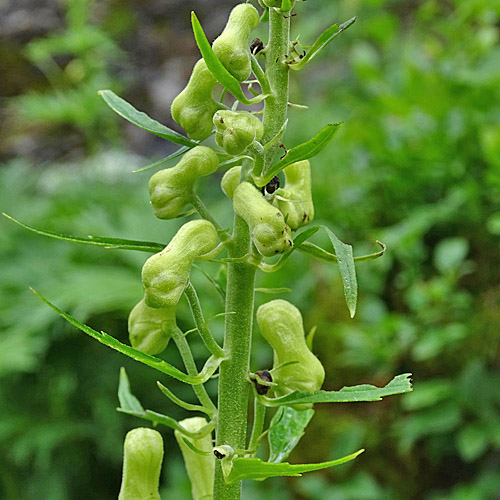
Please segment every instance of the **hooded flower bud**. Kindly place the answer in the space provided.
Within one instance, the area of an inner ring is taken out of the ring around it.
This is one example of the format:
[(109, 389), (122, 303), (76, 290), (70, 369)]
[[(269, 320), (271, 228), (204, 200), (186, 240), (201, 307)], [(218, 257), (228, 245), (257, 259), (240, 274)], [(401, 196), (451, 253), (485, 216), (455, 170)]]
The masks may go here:
[(249, 40), (250, 33), (257, 27), (259, 20), (259, 15), (257, 10), (250, 3), (245, 3), (235, 6), (231, 12), (227, 23), (221, 35), (213, 42), (212, 47), (215, 54), (219, 60), (223, 65), (234, 77), (240, 81), (247, 79), (251, 71)]
[(173, 167), (161, 170), (152, 176), (149, 183), (149, 191), (152, 205), (155, 216), (161, 219), (171, 219), (177, 217), (189, 201), (192, 195), (194, 183), (198, 177), (209, 175), (217, 170), (219, 163), (218, 158), (215, 152), (210, 148), (203, 146), (197, 146), (192, 149), (183, 155), (182, 159)]
[(212, 119), (213, 115), (221, 106), (212, 98), (212, 91), (217, 82), (213, 75), (208, 69), (204, 60), (200, 58), (195, 65), (191, 76), (187, 85), (184, 89), (173, 101), (171, 107), (171, 114), (174, 121), (180, 125), (193, 140), (204, 140), (211, 134), (213, 126)]
[(214, 249), (218, 241), (217, 232), (213, 224), (205, 220), (194, 220), (183, 225), (176, 234), (165, 249), (149, 258), (145, 263), (142, 270), (142, 278), (145, 295), (145, 302), (149, 307), (158, 308), (166, 308), (176, 305), (189, 282), (190, 269), (194, 259), (209, 252)]
[(221, 110), (214, 114), (213, 120), (216, 130), (216, 141), (228, 154), (235, 155), (242, 153), (255, 140), (261, 140), (263, 133), (263, 127), (262, 123), (257, 117), (246, 111), (239, 111)]
[(145, 301), (143, 298), (132, 310), (129, 315), (128, 322), (129, 339), (132, 346), (137, 349), (147, 354), (154, 355), (158, 354), (164, 351), (168, 344), (173, 332), (176, 329), (175, 306), (164, 308), (152, 308), (146, 305)]
[(285, 223), (283, 215), (279, 210), (271, 205), (265, 198), (260, 191), (248, 182), (243, 182), (237, 186), (234, 192), (233, 201), (235, 211), (248, 224), (252, 240), (260, 254), (264, 256), (272, 256), (286, 251), (293, 245), (290, 235), (290, 227)]
[(277, 299), (260, 306), (257, 311), (257, 321), (263, 336), (274, 350), (274, 368), (289, 362), (297, 362), (278, 369), (273, 374), (273, 381), (279, 385), (276, 391), (279, 396), (294, 391), (304, 391), (313, 392), (318, 391), (323, 383), (325, 375), (324, 369), (320, 361), (308, 348), (305, 337), (301, 313), (295, 306), (285, 300)]
[(163, 456), (163, 441), (159, 432), (149, 428), (136, 428), (127, 433), (124, 445), (124, 456), (122, 482), (118, 500), (160, 500), (159, 489), (159, 481)]
[[(212, 500), (213, 496), (213, 485), (215, 458), (213, 454), (207, 455), (201, 455), (195, 452), (185, 443), (184, 439), (188, 440), (195, 448), (204, 451), (210, 451), (213, 447), (211, 433), (199, 439), (188, 438), (177, 429), (174, 433), (182, 453), (187, 473), (191, 483), (193, 500)], [(181, 421), (178, 423), (188, 431), (193, 433), (198, 431), (208, 423), (204, 417), (192, 417)]]
[(309, 223), (314, 218), (314, 208), (312, 200), (311, 187), (311, 183), (310, 164), (308, 160), (303, 160), (287, 166), (284, 170), (286, 181), (285, 187), (275, 191), (275, 196), (274, 203), (287, 218), (287, 222), (291, 229), (295, 230)]

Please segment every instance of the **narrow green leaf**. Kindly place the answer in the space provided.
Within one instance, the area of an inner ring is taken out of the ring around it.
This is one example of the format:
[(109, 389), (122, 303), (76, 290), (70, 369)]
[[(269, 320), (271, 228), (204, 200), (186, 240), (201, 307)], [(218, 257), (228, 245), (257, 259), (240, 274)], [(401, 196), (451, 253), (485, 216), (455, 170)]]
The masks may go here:
[(157, 380), (157, 385), (163, 394), (176, 404), (186, 410), (191, 411), (197, 411), (209, 414), (203, 406), (187, 403), (174, 395), (175, 394)]
[(333, 138), (340, 128), (342, 123), (329, 124), (324, 127), (311, 139), (301, 144), (290, 149), (284, 157), (275, 164), (270, 167), (268, 171), (254, 179), (257, 186), (260, 187), (264, 186), (276, 175), (287, 166), (293, 163), (311, 158), (315, 156), (325, 148)]
[(254, 288), (255, 292), (258, 292), (268, 294), (276, 294), (288, 292), (292, 291), (290, 290), (292, 289), (283, 287), (279, 288), (267, 288), (263, 287), (265, 288)]
[(289, 12), (292, 8), (292, 4), (291, 0), (282, 0), (281, 11), (284, 12)]
[(167, 163), (172, 160), (177, 158), (182, 155), (191, 148), (187, 146), (182, 146), (174, 152), (166, 157), (153, 163), (147, 165), (139, 169), (132, 171), (134, 173), (139, 173), (158, 167)]
[(357, 282), (354, 261), (352, 246), (344, 243), (338, 239), (334, 233), (328, 228), (325, 225), (324, 228), (330, 239), (334, 248), (338, 261), (339, 268), (343, 283), (344, 289), (344, 293), (347, 305), (350, 312), (351, 318), (355, 316), (357, 301)]
[(306, 472), (319, 470), (343, 464), (355, 458), (364, 451), (364, 448), (352, 454), (333, 461), (313, 464), (290, 464), (286, 462), (282, 463), (273, 463), (265, 462), (257, 458), (234, 458), (231, 470), (229, 474), (225, 479), (226, 483), (231, 483), (245, 479), (265, 479), (270, 477), (287, 476), (300, 476)]
[(298, 404), (323, 403), (365, 402), (381, 400), (383, 397), (410, 392), (412, 391), (411, 377), (411, 373), (405, 373), (397, 376), (384, 387), (380, 388), (372, 385), (366, 384), (350, 387), (345, 387), (338, 391), (319, 391), (312, 393), (304, 391), (296, 391), (283, 397), (275, 398), (270, 398), (266, 396), (260, 396), (259, 400), (262, 404), (270, 407), (286, 405), (286, 406)]
[(267, 95), (263, 94), (259, 96), (249, 99), (245, 96), (237, 79), (232, 75), (227, 70), (218, 59), (213, 51), (211, 46), (196, 15), (193, 10), (191, 14), (192, 27), (197, 45), (208, 68), (218, 82), (224, 86), (226, 90), (230, 92), (237, 100), (246, 105), (257, 103), (265, 99)]
[(290, 69), (297, 70), (301, 69), (305, 64), (311, 60), (324, 48), (332, 41), (355, 22), (357, 18), (353, 17), (340, 25), (334, 24), (321, 33), (321, 34), (307, 52), (303, 58), (289, 64)]
[(268, 439), (270, 451), (268, 462), (279, 463), (286, 459), (291, 452), (295, 447), (304, 434), (305, 429), (314, 415), (314, 409), (308, 409), (299, 411), (287, 406), (282, 406), (275, 414), (270, 424), (270, 430), (268, 434)]
[(120, 371), (118, 394), (121, 409), (127, 411), (132, 411), (138, 413), (145, 413), (145, 411), (138, 399), (131, 393), (129, 380), (126, 371), (123, 366)]
[(143, 112), (139, 111), (126, 101), (118, 96), (110, 90), (100, 90), (98, 93), (104, 100), (109, 107), (118, 114), (131, 123), (144, 130), (175, 143), (191, 148), (197, 145), (198, 143), (189, 139), (175, 131), (156, 121)]
[(212, 356), (208, 359), (202, 371), (196, 376), (189, 376), (163, 360), (144, 353), (132, 347), (122, 343), (113, 337), (102, 331), (99, 333), (58, 308), (33, 289), (31, 287), (32, 292), (62, 317), (82, 331), (97, 340), (101, 343), (127, 356), (181, 381), (193, 385), (197, 385), (205, 383), (215, 372), (224, 358), (216, 358)]
[[(308, 242), (305, 242), (297, 248), (300, 252), (311, 256), (324, 261), (329, 262), (338, 263), (338, 259), (336, 255), (312, 243)], [(374, 260), (384, 255), (387, 248), (382, 242), (376, 241), (382, 248), (382, 250), (371, 254), (360, 256), (354, 257), (354, 262), (361, 262), (370, 260)]]
[(47, 231), (38, 229), (21, 222), (2, 212), (2, 215), (24, 228), (36, 233), (42, 235), (57, 239), (84, 244), (98, 246), (108, 249), (119, 249), (134, 250), (152, 253), (156, 253), (164, 249), (166, 245), (161, 243), (132, 240), (94, 236), (80, 237)]
[(223, 303), (225, 303), (226, 297), (225, 291), (223, 289), (217, 281), (204, 269), (200, 266), (196, 264), (193, 264), (192, 267), (194, 267), (200, 271), (207, 279), (212, 285), (215, 289), (219, 295)]

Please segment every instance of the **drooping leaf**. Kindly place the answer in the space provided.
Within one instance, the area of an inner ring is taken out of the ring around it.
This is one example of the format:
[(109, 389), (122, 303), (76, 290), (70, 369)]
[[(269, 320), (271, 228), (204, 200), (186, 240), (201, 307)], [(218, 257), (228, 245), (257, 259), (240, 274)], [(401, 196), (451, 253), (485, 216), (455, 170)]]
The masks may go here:
[(195, 13), (191, 12), (191, 18), (193, 31), (197, 45), (205, 62), (207, 67), (219, 83), (223, 85), (237, 100), (246, 105), (260, 102), (268, 96), (262, 95), (249, 99), (244, 94), (238, 81), (222, 64), (218, 59), (213, 51), (211, 46)]
[(177, 158), (183, 155), (187, 151), (192, 148), (186, 146), (182, 146), (171, 154), (157, 161), (147, 165), (141, 168), (134, 170), (133, 173), (139, 173), (161, 166), (167, 163), (172, 160)]
[(112, 90), (100, 90), (98, 93), (104, 100), (111, 109), (128, 121), (133, 124), (144, 130), (175, 143), (191, 148), (199, 144), (193, 141), (151, 118), (143, 112), (139, 111), (126, 101), (118, 96)]
[(270, 477), (287, 476), (300, 476), (306, 472), (319, 470), (343, 464), (355, 458), (365, 450), (362, 449), (352, 454), (333, 461), (313, 464), (290, 464), (286, 462), (280, 463), (273, 463), (265, 462), (257, 458), (235, 458), (232, 463), (232, 467), (229, 474), (225, 478), (226, 483), (231, 483), (245, 479), (265, 479)]
[[(297, 248), (300, 252), (311, 256), (324, 261), (329, 262), (338, 263), (338, 259), (336, 255), (312, 243), (308, 242), (305, 242)], [(360, 256), (354, 257), (354, 262), (361, 262), (370, 260), (374, 260), (384, 255), (387, 248), (383, 243), (377, 241), (375, 242), (383, 248), (379, 251), (371, 254)]]
[(310, 48), (306, 52), (305, 56), (295, 62), (289, 64), (290, 69), (297, 70), (301, 69), (305, 64), (311, 60), (324, 48), (332, 41), (355, 22), (357, 18), (353, 17), (340, 25), (334, 24), (321, 33), (321, 34)]
[(338, 391), (317, 391), (313, 393), (302, 391), (296, 391), (283, 397), (275, 398), (270, 398), (266, 396), (260, 396), (259, 401), (264, 405), (271, 407), (286, 405), (286, 406), (298, 404), (323, 403), (365, 402), (381, 400), (383, 397), (410, 392), (412, 391), (411, 377), (411, 373), (405, 373), (397, 376), (385, 386), (381, 388), (372, 385), (366, 384), (349, 387), (345, 387)]
[(334, 248), (338, 261), (339, 268), (343, 283), (344, 289), (344, 293), (347, 305), (350, 312), (351, 318), (355, 316), (357, 301), (357, 281), (352, 246), (344, 243), (336, 237), (336, 235), (328, 228), (325, 225), (324, 228), (327, 233)]
[(329, 124), (324, 127), (313, 137), (307, 141), (290, 149), (284, 157), (275, 164), (270, 167), (269, 170), (262, 175), (253, 179), (258, 187), (265, 186), (271, 179), (287, 166), (293, 163), (311, 158), (315, 156), (325, 148), (333, 138), (340, 128), (342, 123)]
[(270, 430), (268, 434), (268, 439), (270, 451), (268, 462), (279, 463), (286, 459), (291, 452), (295, 447), (304, 434), (305, 429), (314, 415), (314, 409), (308, 409), (299, 411), (287, 406), (282, 406), (275, 414), (270, 424)]
[(166, 245), (161, 243), (132, 240), (94, 236), (81, 237), (41, 230), (33, 227), (21, 222), (6, 214), (2, 213), (5, 217), (21, 226), (22, 227), (38, 234), (57, 239), (84, 244), (98, 246), (108, 249), (115, 249), (134, 250), (152, 253), (156, 253), (164, 249)]
[(145, 413), (145, 411), (138, 399), (132, 394), (128, 377), (126, 371), (123, 366), (120, 371), (118, 394), (120, 405), (121, 410), (127, 411), (131, 411), (137, 413)]
[(207, 361), (202, 371), (196, 376), (190, 376), (179, 370), (165, 361), (150, 355), (144, 353), (132, 347), (122, 343), (113, 337), (103, 331), (97, 332), (90, 327), (82, 323), (75, 318), (59, 309), (32, 288), (33, 293), (66, 320), (85, 333), (97, 340), (101, 343), (127, 356), (181, 381), (193, 385), (197, 385), (205, 383), (215, 372), (224, 358), (218, 358), (211, 356)]

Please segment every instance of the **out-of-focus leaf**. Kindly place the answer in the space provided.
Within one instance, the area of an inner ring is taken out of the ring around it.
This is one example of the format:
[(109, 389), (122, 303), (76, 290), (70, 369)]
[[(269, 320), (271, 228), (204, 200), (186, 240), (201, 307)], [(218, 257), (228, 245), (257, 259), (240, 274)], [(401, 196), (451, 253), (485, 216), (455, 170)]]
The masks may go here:
[(353, 17), (340, 25), (335, 24), (323, 31), (314, 43), (307, 51), (304, 57), (294, 62), (289, 64), (290, 69), (297, 70), (301, 69), (305, 64), (311, 60), (324, 48), (332, 41), (355, 22), (357, 18)]
[(306, 472), (319, 470), (343, 464), (355, 458), (365, 450), (361, 449), (354, 453), (336, 460), (321, 463), (311, 464), (290, 464), (286, 462), (280, 463), (273, 463), (265, 462), (257, 458), (237, 458), (233, 460), (231, 471), (225, 479), (227, 483), (231, 483), (245, 479), (265, 479), (269, 477), (288, 476), (300, 476)]
[(191, 140), (151, 118), (143, 112), (139, 111), (126, 101), (118, 96), (112, 90), (100, 90), (98, 93), (104, 100), (111, 109), (128, 121), (133, 124), (144, 130), (175, 143), (192, 148), (199, 143)]
[(2, 213), (5, 217), (23, 227), (38, 234), (62, 240), (90, 245), (99, 246), (109, 249), (115, 249), (136, 250), (151, 253), (156, 253), (164, 249), (166, 245), (161, 243), (132, 240), (94, 236), (90, 235), (85, 238), (42, 230), (33, 227), (21, 222), (6, 214)]
[(282, 406), (275, 414), (270, 424), (270, 430), (268, 434), (268, 439), (270, 451), (268, 462), (279, 463), (286, 459), (291, 452), (295, 447), (304, 434), (305, 429), (314, 415), (314, 409), (308, 409), (299, 411), (287, 406)]
[(325, 148), (337, 133), (343, 123), (336, 123), (334, 124), (329, 124), (322, 128), (314, 137), (303, 143), (290, 149), (284, 157), (275, 164), (270, 167), (269, 170), (262, 175), (253, 179), (258, 187), (265, 186), (276, 175), (287, 166), (293, 163), (311, 158), (315, 156)]
[(296, 391), (283, 397), (275, 398), (271, 398), (264, 396), (259, 397), (259, 401), (263, 404), (270, 407), (276, 406), (301, 404), (322, 403), (359, 402), (377, 401), (387, 396), (406, 393), (412, 391), (411, 374), (402, 374), (397, 376), (384, 387), (380, 388), (372, 385), (366, 384), (349, 387), (345, 387), (338, 391), (317, 391), (313, 393), (302, 391)]
[(282, 288), (275, 287), (277, 288), (255, 288), (255, 292), (258, 292), (268, 294), (277, 294), (281, 293), (290, 292), (291, 290), (290, 288), (280, 287)]

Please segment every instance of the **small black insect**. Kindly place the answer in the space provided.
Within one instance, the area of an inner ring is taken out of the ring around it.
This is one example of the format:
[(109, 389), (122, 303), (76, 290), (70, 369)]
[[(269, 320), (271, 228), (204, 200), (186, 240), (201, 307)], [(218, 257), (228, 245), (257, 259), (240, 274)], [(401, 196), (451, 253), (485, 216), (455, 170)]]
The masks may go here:
[(262, 187), (261, 190), (264, 196), (266, 192), (269, 194), (271, 194), (275, 192), (280, 186), (280, 181), (278, 177), (279, 176), (274, 176), (269, 182), (269, 183)]
[[(253, 380), (254, 383), (256, 388), (256, 392), (260, 395), (265, 395), (269, 391), (270, 387), (266, 385), (260, 384), (257, 380)], [(272, 382), (272, 377), (269, 371), (265, 370), (260, 370), (256, 372), (256, 374), (261, 380), (269, 382)]]
[(217, 459), (221, 459), (225, 458), (226, 455), (225, 455), (217, 450), (216, 449), (212, 451)]
[(264, 49), (264, 45), (261, 39), (257, 38), (256, 38), (251, 42), (250, 47), (250, 52), (255, 55), (256, 54), (262, 50)]

